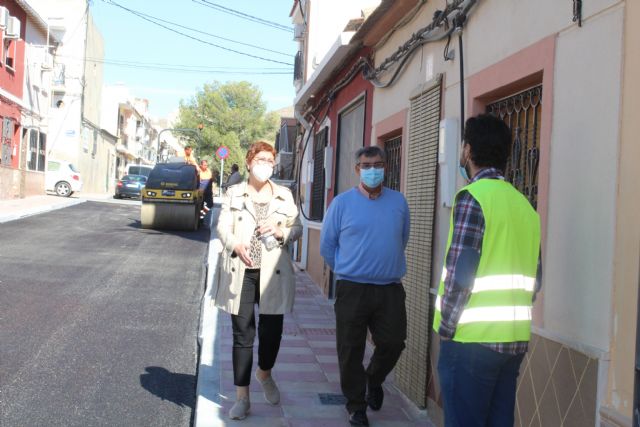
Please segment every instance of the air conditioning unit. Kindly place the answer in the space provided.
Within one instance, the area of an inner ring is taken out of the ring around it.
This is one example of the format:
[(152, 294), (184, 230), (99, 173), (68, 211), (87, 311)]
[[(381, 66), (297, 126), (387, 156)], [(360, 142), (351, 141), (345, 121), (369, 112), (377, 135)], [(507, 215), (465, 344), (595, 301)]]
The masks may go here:
[(7, 24), (7, 22), (9, 15), (8, 9), (5, 7), (0, 7), (0, 27), (1, 29), (5, 29)]
[(52, 70), (53, 68), (53, 56), (52, 54), (48, 52), (44, 52), (42, 64), (41, 62), (41, 69), (44, 70)]
[(304, 36), (305, 30), (305, 25), (303, 24), (296, 24), (294, 27), (294, 40), (302, 40)]
[(20, 35), (21, 24), (18, 18), (10, 16), (7, 21), (7, 25), (5, 34), (5, 38), (12, 39), (19, 39)]

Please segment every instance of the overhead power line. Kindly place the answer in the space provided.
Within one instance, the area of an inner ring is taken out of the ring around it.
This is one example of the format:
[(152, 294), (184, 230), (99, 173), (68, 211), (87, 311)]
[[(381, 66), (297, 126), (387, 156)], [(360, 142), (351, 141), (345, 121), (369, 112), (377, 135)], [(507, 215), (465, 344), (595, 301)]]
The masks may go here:
[(89, 60), (106, 61), (110, 63), (119, 63), (139, 65), (163, 66), (206, 69), (219, 70), (234, 70), (247, 71), (245, 70), (254, 71), (258, 70), (267, 71), (293, 71), (293, 68), (289, 67), (242, 67), (220, 66), (185, 64), (166, 63), (148, 62), (137, 61), (117, 59), (110, 59), (91, 57), (84, 58), (72, 56), (56, 55), (60, 57), (82, 60)]
[(189, 65), (151, 63), (132, 61), (113, 60), (97, 58), (84, 58), (60, 55), (61, 57), (79, 61), (83, 61), (124, 67), (128, 68), (178, 72), (193, 73), (233, 74), (252, 75), (292, 75), (292, 70), (272, 68), (263, 69), (249, 68), (217, 67)]
[(284, 31), (291, 32), (294, 30), (292, 28), (275, 22), (266, 20), (261, 18), (238, 11), (207, 0), (191, 0), (194, 2), (201, 5), (244, 19), (260, 24), (277, 29)]
[(170, 31), (196, 41), (227, 51), (265, 61), (286, 65), (293, 66), (293, 64), (273, 59), (263, 57), (251, 54), (226, 47), (204, 40), (182, 32), (169, 27), (144, 16), (138, 12), (121, 5), (111, 0), (101, 0), (106, 3), (124, 10), (144, 20), (166, 29)]
[(201, 34), (205, 35), (222, 40), (257, 49), (289, 57), (291, 57), (290, 53), (283, 52), (266, 48), (259, 46), (235, 40), (231, 39), (207, 32), (191, 27), (186, 26), (172, 21), (162, 19), (155, 16), (150, 15), (143, 12), (131, 9), (131, 11), (138, 15), (157, 21), (172, 25), (179, 28), (185, 29)]

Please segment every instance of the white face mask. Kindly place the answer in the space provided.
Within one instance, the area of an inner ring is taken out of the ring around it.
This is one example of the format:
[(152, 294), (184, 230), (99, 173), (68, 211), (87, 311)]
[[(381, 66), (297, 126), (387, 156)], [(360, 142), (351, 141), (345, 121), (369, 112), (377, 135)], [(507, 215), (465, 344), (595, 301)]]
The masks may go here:
[(250, 171), (254, 178), (260, 182), (266, 182), (273, 174), (273, 167), (265, 164), (259, 164), (254, 166)]

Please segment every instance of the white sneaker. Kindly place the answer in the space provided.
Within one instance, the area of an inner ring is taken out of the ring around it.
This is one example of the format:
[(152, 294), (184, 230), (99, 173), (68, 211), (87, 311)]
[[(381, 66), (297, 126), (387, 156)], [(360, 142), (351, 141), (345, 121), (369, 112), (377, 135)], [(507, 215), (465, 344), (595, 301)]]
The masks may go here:
[(260, 383), (263, 389), (265, 399), (269, 404), (273, 405), (277, 405), (280, 401), (280, 393), (278, 388), (275, 382), (271, 376), (265, 380), (261, 380), (258, 376), (256, 371), (255, 376), (256, 380)]
[(233, 406), (229, 411), (229, 415), (230, 419), (235, 420), (241, 420), (247, 417), (250, 411), (250, 405), (249, 396), (242, 398), (238, 399)]

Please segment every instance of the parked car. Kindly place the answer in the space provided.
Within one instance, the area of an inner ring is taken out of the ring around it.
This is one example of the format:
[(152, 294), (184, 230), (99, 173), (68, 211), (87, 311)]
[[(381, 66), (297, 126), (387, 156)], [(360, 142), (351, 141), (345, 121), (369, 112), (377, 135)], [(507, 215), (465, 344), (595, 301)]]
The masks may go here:
[(144, 187), (147, 181), (147, 177), (142, 175), (124, 175), (117, 183), (114, 198), (119, 199), (124, 197), (135, 198), (140, 198), (141, 194), (141, 191)]
[(80, 172), (74, 165), (66, 161), (51, 159), (47, 161), (47, 168), (45, 174), (45, 190), (55, 192), (58, 196), (67, 197), (71, 196), (73, 193), (81, 191), (82, 187), (82, 181)]

